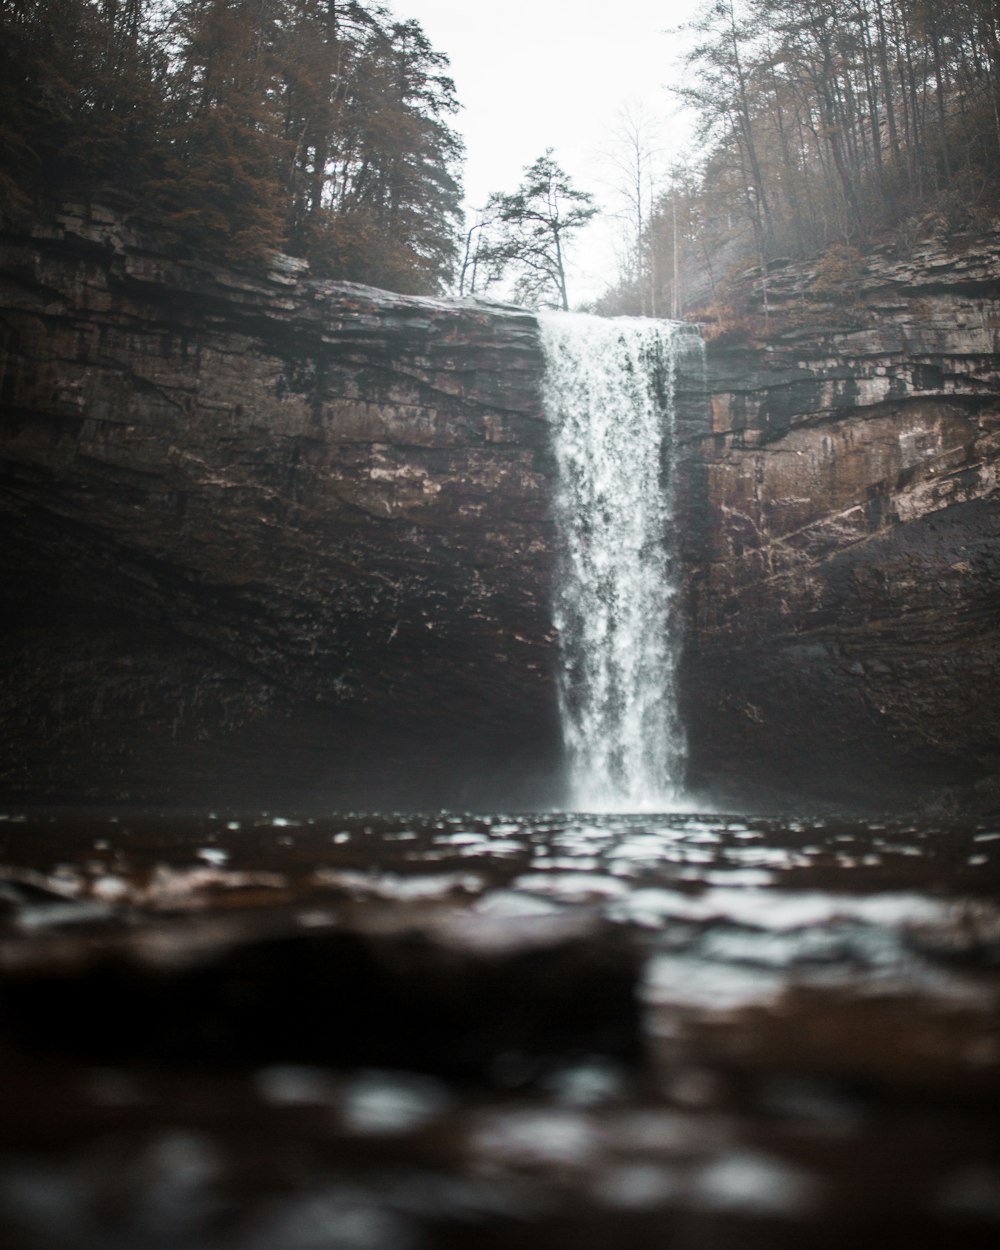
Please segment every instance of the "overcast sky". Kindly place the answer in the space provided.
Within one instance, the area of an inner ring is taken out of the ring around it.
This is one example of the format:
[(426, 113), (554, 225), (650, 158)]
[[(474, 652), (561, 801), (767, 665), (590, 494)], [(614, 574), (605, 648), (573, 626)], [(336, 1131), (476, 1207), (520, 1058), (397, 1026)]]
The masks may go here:
[[(448, 54), (462, 110), (455, 124), (466, 140), (465, 187), (469, 206), (480, 205), (491, 190), (514, 190), (525, 167), (550, 146), (577, 186), (590, 191), (613, 210), (612, 173), (607, 157), (622, 110), (641, 100), (647, 112), (660, 118), (666, 163), (685, 146), (688, 131), (666, 86), (678, 82), (680, 39), (666, 32), (682, 23), (699, 5), (700, 0), (491, 0), (390, 0), (399, 18), (417, 18), (435, 49)], [(570, 291), (573, 303), (599, 293), (614, 276), (613, 223), (608, 218), (589, 227), (590, 237), (574, 252)]]

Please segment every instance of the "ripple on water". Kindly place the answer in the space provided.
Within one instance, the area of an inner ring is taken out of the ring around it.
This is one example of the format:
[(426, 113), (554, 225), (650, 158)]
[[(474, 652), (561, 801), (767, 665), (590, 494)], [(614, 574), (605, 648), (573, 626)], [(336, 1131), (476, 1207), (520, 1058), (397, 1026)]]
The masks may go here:
[(641, 1210), (677, 1204), (685, 1192), (685, 1179), (681, 1171), (666, 1164), (635, 1161), (613, 1165), (603, 1170), (592, 1183), (591, 1190), (595, 1198), (602, 1204), (623, 1210)]
[(513, 890), (493, 890), (483, 895), (474, 906), (474, 913), (495, 919), (515, 919), (521, 917), (555, 915), (563, 910), (559, 903), (533, 895)]
[(575, 857), (567, 855), (561, 856), (553, 856), (539, 852), (535, 862), (537, 867), (547, 872), (560, 871), (567, 871), (576, 873), (597, 871), (601, 866), (601, 860), (593, 856), (581, 855)]
[(600, 1140), (596, 1128), (584, 1114), (569, 1110), (550, 1109), (520, 1109), (504, 1112), (495, 1112), (484, 1117), (470, 1135), (470, 1149), (480, 1166), (528, 1170), (534, 1167), (584, 1168), (599, 1156)]
[(452, 1103), (452, 1096), (444, 1084), (431, 1078), (409, 1073), (372, 1071), (362, 1073), (347, 1083), (344, 1090), (341, 1112), (345, 1127), (350, 1131), (365, 1135), (386, 1135), (407, 1133), (422, 1127), (448, 1110)]
[[(653, 1007), (667, 1004), (716, 1014), (738, 1011), (751, 1007), (775, 1005), (788, 987), (788, 977), (779, 971), (746, 964), (717, 964), (666, 954), (654, 956), (647, 966), (640, 992), (642, 1000)], [(672, 1034), (673, 1021), (654, 1018), (649, 1025), (653, 1036), (664, 1030)]]
[(420, 1250), (425, 1241), (414, 1220), (388, 1208), (381, 1197), (350, 1186), (341, 1186), (288, 1199), (270, 1209), (240, 1243), (245, 1250), (314, 1250), (321, 1246), (326, 1250)]
[(715, 917), (752, 928), (775, 930), (792, 930), (830, 924), (840, 920), (851, 920), (875, 926), (897, 928), (910, 925), (940, 923), (950, 916), (952, 903), (912, 893), (887, 893), (859, 896), (811, 891), (718, 887), (705, 892), (697, 901), (705, 918)]
[(796, 1217), (816, 1207), (822, 1193), (822, 1186), (815, 1176), (774, 1156), (745, 1149), (735, 1149), (705, 1165), (695, 1177), (692, 1189), (693, 1204), (715, 1211), (782, 1217)]
[(779, 847), (767, 846), (737, 846), (727, 848), (725, 854), (726, 860), (733, 860), (741, 864), (779, 869), (789, 869), (809, 866), (809, 859), (805, 854)]
[(337, 1102), (339, 1091), (328, 1069), (296, 1065), (273, 1065), (258, 1070), (253, 1081), (258, 1095), (264, 1102), (278, 1106), (319, 1105)]
[(622, 861), (632, 864), (647, 864), (674, 860), (678, 853), (675, 841), (667, 841), (661, 837), (653, 835), (646, 836), (633, 836), (608, 849), (605, 854), (608, 859)]
[(601, 874), (582, 872), (535, 872), (521, 875), (512, 882), (513, 889), (535, 894), (551, 895), (568, 902), (581, 902), (624, 898), (628, 893), (628, 886), (621, 880)]
[(412, 901), (441, 899), (453, 894), (479, 894), (485, 887), (485, 881), (474, 873), (450, 873), (399, 875), (388, 873), (372, 873), (358, 870), (318, 869), (312, 875), (312, 882), (317, 885), (345, 891), (358, 898), (373, 897), (389, 900)]

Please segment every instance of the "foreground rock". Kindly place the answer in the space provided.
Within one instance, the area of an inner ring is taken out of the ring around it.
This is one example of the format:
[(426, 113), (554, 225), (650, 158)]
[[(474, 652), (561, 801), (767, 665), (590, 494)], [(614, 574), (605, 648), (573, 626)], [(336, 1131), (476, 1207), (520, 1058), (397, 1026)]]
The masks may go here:
[(801, 1247), (995, 1246), (1000, 1219), (1000, 909), (1000, 836), (988, 826), (805, 824), (703, 817), (383, 820), (189, 819), (89, 812), (0, 823), (0, 1237), (5, 1245), (51, 1250), (152, 1246), (180, 1250), (496, 1248)]

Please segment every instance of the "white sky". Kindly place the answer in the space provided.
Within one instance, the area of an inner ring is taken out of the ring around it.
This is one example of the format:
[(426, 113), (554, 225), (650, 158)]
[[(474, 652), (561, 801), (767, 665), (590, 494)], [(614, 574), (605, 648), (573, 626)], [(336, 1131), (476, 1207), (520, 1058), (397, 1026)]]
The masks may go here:
[[(513, 191), (526, 167), (549, 146), (576, 186), (594, 193), (603, 207), (614, 208), (613, 175), (607, 156), (622, 110), (641, 101), (647, 113), (661, 120), (660, 137), (666, 165), (684, 148), (689, 129), (666, 85), (678, 82), (680, 39), (665, 32), (685, 21), (699, 5), (700, 0), (504, 0), (391, 0), (396, 15), (419, 20), (435, 49), (449, 55), (458, 98), (463, 107), (454, 124), (466, 140), (465, 188), (468, 206), (480, 206), (491, 190)], [(570, 257), (570, 298), (573, 303), (600, 293), (614, 277), (614, 224), (609, 213), (588, 227)]]

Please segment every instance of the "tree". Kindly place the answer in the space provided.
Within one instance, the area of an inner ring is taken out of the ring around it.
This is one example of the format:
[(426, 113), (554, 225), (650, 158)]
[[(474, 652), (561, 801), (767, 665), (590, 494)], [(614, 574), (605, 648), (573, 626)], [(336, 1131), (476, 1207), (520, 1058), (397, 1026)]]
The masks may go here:
[(484, 246), (488, 237), (487, 232), (493, 224), (492, 220), (486, 216), (484, 210), (479, 210), (474, 221), (466, 230), (462, 262), (459, 274), (459, 296), (476, 292), (480, 265), (488, 264), (488, 258)]
[(282, 150), (274, 88), (278, 77), (274, 41), (280, 10), (277, 0), (181, 0), (173, 14), (176, 49), (169, 114), (164, 129), (163, 171), (148, 186), (159, 226), (182, 245), (233, 263), (263, 264), (284, 241), (281, 174)]
[(479, 251), (480, 264), (486, 263), (489, 275), (488, 283), (498, 281), (512, 271), (515, 275), (514, 296), (528, 307), (569, 307), (566, 276), (566, 248), (568, 240), (599, 212), (591, 195), (573, 187), (568, 176), (555, 160), (551, 148), (525, 169), (522, 184), (512, 193), (495, 192), (488, 199), (483, 215), (492, 223), (489, 234)]
[[(643, 258), (649, 266), (657, 256), (679, 256), (679, 281), (688, 307), (709, 298), (722, 308), (744, 287), (741, 276), (752, 258), (758, 263), (757, 294), (767, 315), (768, 267), (788, 256), (806, 257), (893, 239), (904, 246), (934, 229), (990, 229), (1000, 194), (1000, 10), (996, 0), (956, 0), (946, 5), (930, 0), (704, 0), (688, 28), (698, 38), (685, 58), (689, 73), (677, 95), (697, 112), (702, 153), (695, 185), (679, 199), (671, 193), (657, 197), (643, 224), (650, 236)], [(620, 281), (607, 299), (637, 305), (635, 282)], [(663, 265), (656, 268), (661, 291)]]
[(284, 130), (291, 150), (289, 248), (309, 258), (317, 274), (375, 283), (414, 293), (442, 290), (453, 274), (461, 196), (459, 166), (463, 146), (448, 121), (458, 108), (444, 55), (434, 50), (417, 22), (396, 22), (380, 7), (320, 0), (295, 0), (298, 10), (286, 42)]
[(630, 289), (634, 295), (634, 311), (640, 315), (657, 316), (658, 256), (651, 247), (650, 222), (652, 215), (662, 149), (659, 144), (657, 124), (642, 103), (629, 104), (620, 112), (617, 125), (611, 136), (613, 146), (607, 157), (614, 172), (614, 189), (622, 206), (623, 235), (619, 263), (619, 287), (623, 290)]
[(121, 192), (133, 191), (145, 175), (162, 104), (163, 59), (156, 26), (144, 0), (0, 0), (0, 211), (31, 214), (36, 199), (54, 198), (96, 185), (109, 185)]
[(257, 268), (267, 266), (278, 248), (306, 258), (317, 275), (368, 282), (414, 293), (439, 293), (452, 279), (457, 252), (462, 144), (449, 123), (457, 108), (445, 57), (433, 49), (417, 22), (396, 20), (379, 0), (0, 0), (0, 213), (28, 218), (70, 196), (76, 199), (109, 195), (185, 252)]
[(701, 113), (701, 139), (706, 140), (724, 126), (724, 140), (732, 144), (740, 163), (747, 211), (754, 230), (758, 253), (762, 256), (772, 236), (771, 212), (754, 122), (755, 98), (752, 69), (745, 58), (757, 35), (754, 25), (738, 12), (732, 0), (709, 0), (691, 26), (702, 38), (686, 57), (688, 68), (693, 71), (693, 80), (677, 91), (681, 98)]

